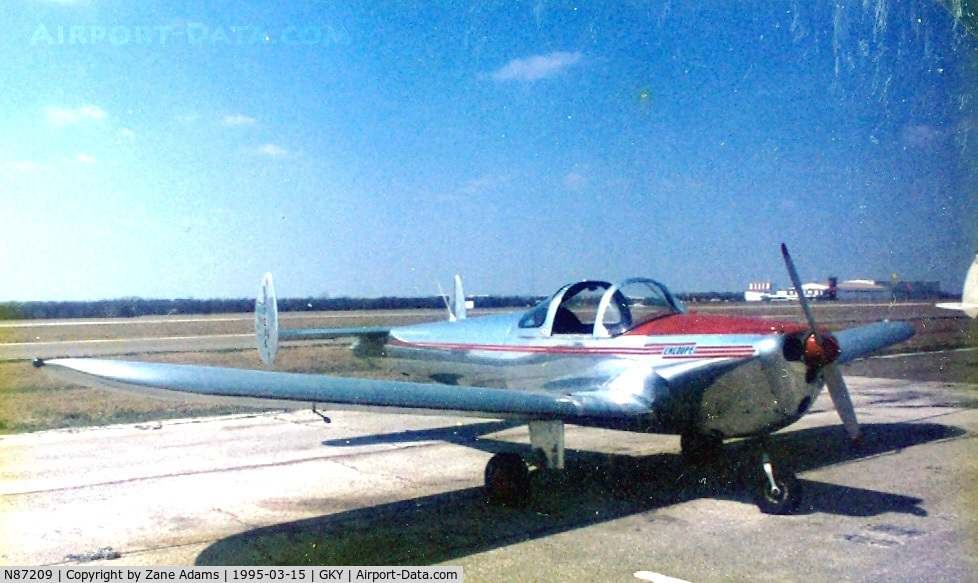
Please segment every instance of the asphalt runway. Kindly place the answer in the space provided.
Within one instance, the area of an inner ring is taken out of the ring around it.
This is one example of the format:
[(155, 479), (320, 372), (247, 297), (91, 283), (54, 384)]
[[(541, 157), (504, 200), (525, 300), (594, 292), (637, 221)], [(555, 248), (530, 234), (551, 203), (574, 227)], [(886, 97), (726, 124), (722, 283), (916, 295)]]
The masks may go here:
[[(975, 353), (966, 349), (862, 361), (844, 369), (868, 442), (858, 450), (849, 445), (829, 400), (824, 393), (806, 418), (773, 437), (769, 448), (776, 463), (794, 467), (805, 489), (801, 514), (785, 518), (760, 514), (740, 482), (744, 469), (754, 464), (741, 443), (729, 444), (721, 465), (690, 469), (679, 464), (678, 438), (567, 427), (567, 471), (534, 474), (531, 507), (519, 510), (486, 506), (481, 491), (483, 467), (493, 451), (528, 449), (526, 428), (498, 421), (334, 411), (330, 425), (309, 411), (159, 422), (0, 437), (0, 560), (8, 565), (48, 565), (95, 557), (108, 546), (121, 555), (106, 565), (323, 564), (462, 564), (467, 581), (636, 581), (635, 572), (654, 572), (688, 581), (978, 581), (978, 409), (974, 408), (978, 388), (958, 378), (974, 369)], [(929, 378), (942, 357), (957, 362), (949, 380)]]

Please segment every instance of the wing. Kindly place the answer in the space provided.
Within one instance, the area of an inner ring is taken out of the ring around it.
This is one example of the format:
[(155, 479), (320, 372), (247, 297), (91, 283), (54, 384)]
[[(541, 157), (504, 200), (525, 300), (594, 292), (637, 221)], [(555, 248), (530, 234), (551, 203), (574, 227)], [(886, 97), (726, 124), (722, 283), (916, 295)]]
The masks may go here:
[(840, 364), (845, 364), (865, 355), (910, 338), (914, 333), (913, 327), (907, 323), (884, 321), (832, 333), (838, 342), (841, 350), (840, 356), (836, 362)]
[(569, 422), (603, 419), (619, 419), (642, 416), (650, 411), (647, 406), (635, 400), (613, 398), (603, 394), (570, 394), (442, 385), (396, 381), (334, 377), (317, 375), (140, 362), (69, 358), (45, 361), (35, 360), (35, 366), (42, 367), (51, 375), (71, 383), (139, 393), (159, 398), (222, 400), (275, 402), (297, 407), (312, 403), (325, 403), (359, 409), (375, 409), (436, 413), (452, 413), (494, 418), (535, 419), (562, 419)]

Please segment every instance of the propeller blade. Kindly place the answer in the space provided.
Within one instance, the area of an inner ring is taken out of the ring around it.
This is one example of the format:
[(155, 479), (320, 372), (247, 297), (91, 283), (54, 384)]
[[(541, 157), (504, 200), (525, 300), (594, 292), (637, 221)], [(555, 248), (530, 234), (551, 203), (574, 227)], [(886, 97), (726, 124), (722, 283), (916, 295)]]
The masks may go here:
[(816, 342), (821, 346), (823, 342), (823, 336), (817, 325), (808, 305), (807, 299), (804, 294), (801, 282), (787, 248), (783, 242), (781, 246), (783, 256), (790, 278), (795, 289), (802, 307), (804, 313), (816, 337)]
[(851, 439), (858, 442), (861, 436), (861, 432), (852, 401), (840, 370), (835, 363), (823, 367), (823, 377), (834, 405)]
[[(838, 356), (837, 352), (821, 369), (825, 383), (828, 389), (830, 396), (848, 434), (854, 442), (859, 442), (861, 438), (861, 432), (850, 395), (840, 370), (834, 361)], [(801, 282), (786, 245), (782, 243), (782, 253), (790, 278), (795, 289), (807, 320), (812, 329), (817, 344), (821, 347), (825, 346), (825, 337), (819, 329), (812, 314), (802, 288)]]

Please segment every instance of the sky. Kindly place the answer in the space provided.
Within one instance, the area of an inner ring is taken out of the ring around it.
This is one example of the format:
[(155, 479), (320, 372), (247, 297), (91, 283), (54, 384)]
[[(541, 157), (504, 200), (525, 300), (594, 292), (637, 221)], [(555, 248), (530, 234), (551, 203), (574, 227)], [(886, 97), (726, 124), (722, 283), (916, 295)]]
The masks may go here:
[(256, 295), (262, 274), (273, 271), (280, 297), (433, 295), (458, 272), (470, 294), (547, 294), (570, 280), (646, 276), (662, 281), (674, 291), (744, 290), (752, 282), (789, 283), (778, 246), (786, 241), (804, 280), (868, 278), (940, 281), (944, 290), (958, 291), (978, 245), (978, 114), (978, 41), (934, 0), (646, 2), (291, 2), (281, 8), (265, 2), (210, 2), (94, 0), (6, 0), (0, 20), (0, 301), (242, 297)]

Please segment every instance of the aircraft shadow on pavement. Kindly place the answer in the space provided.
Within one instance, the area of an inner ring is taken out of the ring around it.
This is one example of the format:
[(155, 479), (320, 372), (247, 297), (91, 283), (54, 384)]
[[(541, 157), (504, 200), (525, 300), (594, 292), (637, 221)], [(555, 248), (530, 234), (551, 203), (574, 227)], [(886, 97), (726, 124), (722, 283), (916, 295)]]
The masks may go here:
[[(532, 478), (533, 497), (528, 508), (516, 509), (487, 505), (482, 488), (470, 488), (253, 529), (212, 543), (197, 557), (196, 565), (421, 565), (445, 562), (476, 553), (645, 512), (649, 521), (676, 521), (661, 509), (700, 498), (734, 500), (753, 505), (744, 477), (754, 470), (756, 454), (745, 442), (728, 443), (718, 463), (691, 468), (682, 464), (678, 453), (659, 453), (644, 457), (566, 450), (567, 468), (559, 472), (534, 472)], [(964, 435), (963, 429), (938, 424), (864, 424), (865, 444), (858, 449), (851, 445), (840, 427), (830, 426), (779, 433), (768, 440), (766, 449), (775, 461), (799, 472), (899, 451), (905, 448)], [(804, 490), (800, 514), (828, 513), (855, 516), (872, 516), (894, 512), (925, 516), (921, 498), (800, 479)], [(478, 435), (506, 428), (509, 423), (490, 422), (468, 426), (404, 432), (372, 437), (400, 441), (441, 439), (491, 451), (528, 451), (528, 446), (478, 439)]]

